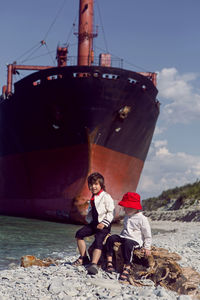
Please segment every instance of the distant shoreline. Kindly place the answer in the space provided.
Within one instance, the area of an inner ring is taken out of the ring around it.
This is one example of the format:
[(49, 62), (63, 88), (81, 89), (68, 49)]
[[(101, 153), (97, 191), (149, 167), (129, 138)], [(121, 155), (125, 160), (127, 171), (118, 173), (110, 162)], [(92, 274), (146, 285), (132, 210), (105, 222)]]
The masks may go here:
[(169, 210), (163, 210), (159, 209), (155, 211), (143, 211), (144, 215), (146, 216), (153, 221), (169, 221), (192, 222), (200, 222), (200, 209), (192, 208), (191, 209), (187, 209)]

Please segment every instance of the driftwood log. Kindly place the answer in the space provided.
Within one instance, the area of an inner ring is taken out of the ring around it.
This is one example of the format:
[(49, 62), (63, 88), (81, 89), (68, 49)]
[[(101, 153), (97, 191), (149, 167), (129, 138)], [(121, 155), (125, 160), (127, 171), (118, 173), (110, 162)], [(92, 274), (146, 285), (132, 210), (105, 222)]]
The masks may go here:
[(46, 258), (42, 260), (31, 255), (27, 255), (22, 257), (21, 258), (21, 262), (20, 266), (25, 268), (33, 266), (47, 267), (52, 265), (56, 265), (58, 264), (56, 260), (50, 258)]
[[(182, 258), (176, 253), (171, 253), (167, 250), (163, 248), (152, 247), (151, 251), (151, 255), (147, 259), (143, 252), (139, 249), (135, 250), (133, 254), (133, 259), (131, 265), (131, 270), (129, 278), (129, 283), (135, 286), (144, 286), (144, 280), (140, 279), (149, 279), (153, 281), (156, 286), (159, 285), (166, 288), (181, 294), (189, 295), (193, 295), (195, 297), (192, 299), (200, 299), (200, 292), (199, 288), (200, 280), (200, 274), (192, 268), (188, 267), (182, 267), (176, 262)], [(114, 248), (114, 256), (113, 261), (116, 271), (120, 273), (122, 272), (124, 262), (123, 261), (123, 257), (121, 251), (121, 243), (115, 243)], [(106, 267), (106, 260), (105, 251), (103, 251), (101, 258), (99, 263), (104, 270)], [(91, 245), (88, 251), (90, 256), (92, 255), (93, 245)]]

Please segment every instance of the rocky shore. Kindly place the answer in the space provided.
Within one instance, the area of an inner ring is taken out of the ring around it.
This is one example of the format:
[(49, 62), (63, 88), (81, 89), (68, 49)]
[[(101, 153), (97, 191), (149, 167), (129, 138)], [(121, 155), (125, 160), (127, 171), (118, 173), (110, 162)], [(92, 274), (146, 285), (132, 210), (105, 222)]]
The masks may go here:
[(192, 222), (190, 221), (196, 222), (200, 222), (200, 209), (195, 207), (195, 208), (188, 209), (168, 210), (160, 209), (153, 211), (145, 211), (144, 214), (153, 221), (173, 221)]
[[(4, 270), (0, 272), (0, 300), (69, 300), (73, 299), (82, 300), (112, 299), (117, 300), (127, 299), (138, 300), (154, 299), (167, 300), (180, 300), (199, 299), (186, 295), (179, 295), (169, 290), (163, 288), (159, 286), (155, 287), (152, 281), (144, 279), (145, 287), (138, 287), (122, 284), (118, 282), (118, 273), (109, 274), (100, 269), (97, 275), (93, 276), (89, 275), (84, 267), (75, 267), (70, 264), (77, 256), (72, 257), (67, 257), (56, 266), (44, 267), (38, 267), (34, 266), (29, 268), (25, 268), (18, 266), (11, 265), (9, 270)], [(200, 246), (200, 222), (189, 222), (151, 221), (151, 225), (152, 229), (157, 229), (157, 233), (153, 237), (153, 244), (158, 247), (162, 247), (172, 252), (178, 253), (182, 258), (179, 264), (182, 266), (188, 266), (193, 267), (196, 271), (200, 272), (200, 264), (199, 260)]]

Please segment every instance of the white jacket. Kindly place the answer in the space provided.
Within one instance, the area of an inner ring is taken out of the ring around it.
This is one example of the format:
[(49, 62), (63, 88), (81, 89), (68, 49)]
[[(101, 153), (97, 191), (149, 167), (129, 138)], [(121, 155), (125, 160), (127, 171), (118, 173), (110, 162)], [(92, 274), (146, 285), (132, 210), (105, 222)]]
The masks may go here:
[[(112, 221), (114, 217), (114, 202), (112, 198), (107, 192), (103, 191), (98, 195), (94, 195), (94, 202), (98, 215), (98, 221), (99, 223), (103, 223), (106, 226), (104, 227), (108, 227)], [(86, 219), (87, 222), (90, 223), (92, 222), (92, 210), (91, 203), (89, 203), (88, 212)]]
[(150, 250), (151, 248), (152, 238), (150, 225), (148, 219), (140, 212), (138, 213), (134, 214), (131, 216), (125, 216), (124, 219), (124, 227), (120, 235), (123, 238), (125, 238), (133, 240), (137, 242), (140, 246)]

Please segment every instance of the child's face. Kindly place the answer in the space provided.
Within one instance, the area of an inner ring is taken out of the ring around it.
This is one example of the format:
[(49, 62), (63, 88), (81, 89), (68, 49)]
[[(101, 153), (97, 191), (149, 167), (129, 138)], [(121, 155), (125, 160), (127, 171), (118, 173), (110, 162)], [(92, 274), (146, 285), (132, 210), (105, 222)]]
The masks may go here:
[(137, 211), (137, 209), (126, 207), (124, 207), (125, 214), (129, 216), (130, 216), (136, 213)]
[(93, 195), (94, 194), (99, 194), (97, 193), (101, 190), (101, 186), (98, 180), (97, 181), (93, 183), (90, 185), (89, 184), (89, 188)]

